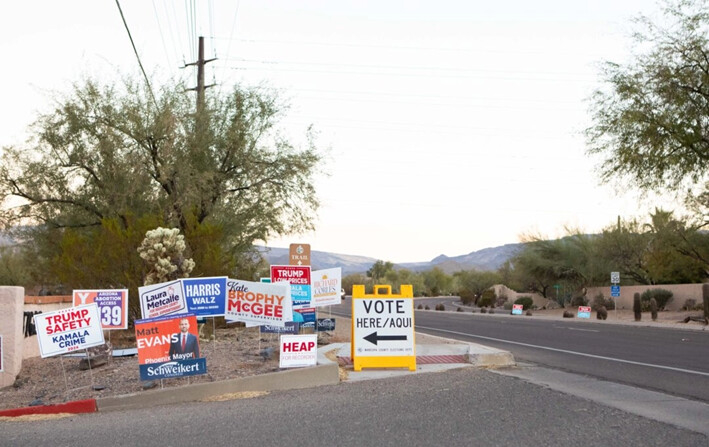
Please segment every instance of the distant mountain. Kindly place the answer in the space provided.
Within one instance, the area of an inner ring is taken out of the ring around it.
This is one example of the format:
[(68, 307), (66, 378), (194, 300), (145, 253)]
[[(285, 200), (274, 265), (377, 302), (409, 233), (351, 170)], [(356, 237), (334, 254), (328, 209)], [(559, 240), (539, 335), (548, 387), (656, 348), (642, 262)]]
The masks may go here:
[[(437, 267), (449, 274), (457, 271), (474, 269), (481, 270), (496, 270), (520, 250), (523, 244), (519, 243), (484, 249), (467, 254), (453, 257), (441, 255), (428, 262), (420, 262), (395, 264), (395, 268), (416, 271), (424, 271)], [(311, 264), (314, 269), (321, 269), (341, 267), (344, 275), (356, 273), (366, 273), (378, 259), (363, 256), (339, 254), (317, 251), (311, 251)], [(288, 264), (289, 249), (284, 248), (256, 246), (268, 262), (275, 265)]]

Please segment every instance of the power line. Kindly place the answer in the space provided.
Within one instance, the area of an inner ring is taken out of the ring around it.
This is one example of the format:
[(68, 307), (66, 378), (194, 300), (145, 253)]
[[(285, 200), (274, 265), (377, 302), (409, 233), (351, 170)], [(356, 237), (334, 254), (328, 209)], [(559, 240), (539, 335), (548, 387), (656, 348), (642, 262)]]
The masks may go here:
[(155, 97), (148, 77), (145, 71), (141, 61), (136, 47), (122, 10), (120, 5), (119, 0), (116, 1), (117, 6), (129, 38), (140, 68), (142, 72), (149, 90), (152, 99), (157, 109), (158, 105)]
[(168, 67), (172, 65), (167, 47), (165, 40), (164, 34), (161, 26), (157, 9), (155, 2), (155, 0), (153, 0), (152, 3), (157, 25), (158, 25), (158, 29), (161, 37), (162, 46), (165, 53), (166, 59), (167, 59)]

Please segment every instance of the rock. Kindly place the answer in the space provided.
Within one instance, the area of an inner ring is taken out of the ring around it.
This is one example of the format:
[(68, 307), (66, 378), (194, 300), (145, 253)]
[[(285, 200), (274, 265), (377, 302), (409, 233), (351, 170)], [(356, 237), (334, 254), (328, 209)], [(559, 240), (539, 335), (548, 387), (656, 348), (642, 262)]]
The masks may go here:
[(82, 370), (94, 369), (100, 366), (107, 364), (108, 360), (108, 354), (101, 354), (91, 358), (92, 357), (81, 359), (79, 365), (79, 369)]
[(40, 399), (36, 399), (29, 403), (29, 405), (30, 407), (35, 406), (40, 406), (44, 405), (43, 401)]
[(148, 390), (156, 387), (157, 386), (157, 382), (155, 381), (145, 381), (144, 383), (143, 381), (142, 388), (144, 390)]
[(274, 349), (273, 347), (267, 347), (259, 352), (259, 354), (263, 359), (265, 361), (271, 359), (273, 355)]

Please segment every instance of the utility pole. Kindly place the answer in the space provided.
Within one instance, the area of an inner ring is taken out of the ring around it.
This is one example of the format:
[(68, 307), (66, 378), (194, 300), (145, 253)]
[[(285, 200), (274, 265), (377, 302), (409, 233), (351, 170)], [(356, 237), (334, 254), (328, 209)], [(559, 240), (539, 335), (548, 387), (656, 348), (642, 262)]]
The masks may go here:
[(204, 40), (203, 36), (199, 36), (198, 53), (198, 61), (186, 64), (185, 67), (195, 65), (197, 66), (197, 87), (189, 89), (187, 90), (193, 90), (197, 92), (197, 112), (200, 112), (204, 106), (204, 94), (206, 89), (215, 85), (216, 84), (205, 85), (204, 76), (204, 66), (209, 62), (216, 60), (216, 58), (205, 60), (204, 57)]

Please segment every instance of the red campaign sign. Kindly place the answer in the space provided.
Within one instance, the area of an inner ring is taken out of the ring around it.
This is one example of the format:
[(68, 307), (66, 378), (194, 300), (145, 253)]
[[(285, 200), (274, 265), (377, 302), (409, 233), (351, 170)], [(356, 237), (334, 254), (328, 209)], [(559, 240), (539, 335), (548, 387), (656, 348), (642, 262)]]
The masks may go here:
[(271, 282), (287, 282), (293, 285), (311, 285), (311, 266), (305, 266), (275, 265), (271, 265)]

